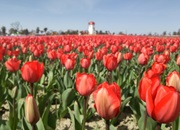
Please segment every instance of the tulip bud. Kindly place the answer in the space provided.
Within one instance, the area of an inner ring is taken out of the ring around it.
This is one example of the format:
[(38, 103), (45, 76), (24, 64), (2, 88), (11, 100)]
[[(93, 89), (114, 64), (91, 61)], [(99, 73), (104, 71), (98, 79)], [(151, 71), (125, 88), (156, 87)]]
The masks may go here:
[(180, 55), (179, 55), (176, 60), (176, 63), (179, 67), (180, 65)]
[(35, 125), (39, 120), (40, 116), (38, 108), (35, 100), (31, 94), (28, 94), (27, 98), (26, 96), (25, 107), (25, 115), (26, 119), (31, 125)]
[(29, 58), (29, 61), (33, 61), (33, 57), (32, 54)]
[(173, 86), (179, 93), (180, 91), (180, 74), (178, 72), (174, 71), (172, 72), (167, 76), (166, 81), (166, 85), (169, 86)]

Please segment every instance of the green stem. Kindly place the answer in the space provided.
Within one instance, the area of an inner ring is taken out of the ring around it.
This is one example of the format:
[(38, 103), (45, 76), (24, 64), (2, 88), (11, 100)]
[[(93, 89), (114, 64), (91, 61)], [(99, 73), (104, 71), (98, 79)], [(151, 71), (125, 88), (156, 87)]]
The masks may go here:
[(110, 130), (110, 127), (109, 120), (105, 120), (106, 124), (106, 130)]
[(156, 130), (161, 130), (161, 123), (157, 123), (156, 128)]
[(147, 110), (145, 110), (144, 115), (144, 123), (143, 130), (147, 129), (146, 128), (147, 120)]
[(34, 96), (33, 93), (33, 83), (30, 83), (30, 85), (31, 95)]
[(88, 69), (85, 69), (84, 67), (84, 72), (87, 73), (88, 73)]
[(82, 124), (82, 130), (85, 130), (86, 116), (87, 105), (88, 97), (84, 97), (84, 102), (83, 115), (84, 116)]
[(107, 80), (110, 85), (112, 82), (112, 72), (110, 70), (107, 74)]
[(177, 130), (179, 128), (180, 124), (180, 116), (179, 114), (178, 118), (171, 123), (172, 125), (172, 130)]
[(36, 125), (30, 125), (32, 126), (32, 130), (36, 130)]

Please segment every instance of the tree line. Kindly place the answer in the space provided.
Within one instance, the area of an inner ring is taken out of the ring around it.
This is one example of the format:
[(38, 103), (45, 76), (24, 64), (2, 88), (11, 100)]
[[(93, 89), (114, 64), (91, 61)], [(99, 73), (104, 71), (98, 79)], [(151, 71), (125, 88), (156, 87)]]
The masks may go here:
[[(7, 28), (4, 26), (3, 25), (0, 29), (0, 35), (6, 36), (7, 35), (72, 35), (70, 34), (80, 35), (78, 34), (83, 35), (88, 34), (88, 31), (87, 30), (83, 30), (79, 31), (80, 30), (75, 30), (69, 29), (65, 31), (59, 30), (61, 31), (48, 30), (47, 26), (42, 29), (39, 28), (41, 27), (37, 27), (35, 30), (31, 30), (31, 31), (28, 29), (27, 28), (23, 29), (20, 23), (21, 22), (15, 22), (11, 24), (11, 27), (8, 31)], [(151, 32), (147, 34), (148, 36), (159, 35), (167, 36), (176, 35), (180, 35), (180, 28), (178, 31), (174, 31), (171, 33), (167, 33), (167, 31), (165, 31), (161, 34), (156, 33), (152, 34)], [(96, 30), (96, 34), (115, 34), (114, 32), (112, 33), (109, 31)], [(127, 34), (121, 31), (118, 34), (122, 35)], [(137, 35), (135, 34), (129, 34), (132, 35)], [(145, 34), (140, 34), (143, 35), (147, 35)]]

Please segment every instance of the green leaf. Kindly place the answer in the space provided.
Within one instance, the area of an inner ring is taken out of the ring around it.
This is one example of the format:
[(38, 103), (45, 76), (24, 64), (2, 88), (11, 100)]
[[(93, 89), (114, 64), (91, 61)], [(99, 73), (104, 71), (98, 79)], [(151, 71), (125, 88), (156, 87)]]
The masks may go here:
[(53, 71), (50, 71), (48, 74), (48, 85), (49, 87), (52, 83), (54, 76), (53, 75)]
[(43, 74), (40, 80), (40, 83), (41, 85), (44, 84), (45, 80), (45, 75)]
[(77, 102), (74, 102), (74, 111), (75, 117), (80, 124), (81, 124), (83, 119), (83, 115), (80, 114), (79, 110), (80, 110)]
[(178, 116), (178, 118), (174, 121), (172, 125), (173, 129), (174, 130), (179, 130), (180, 128), (180, 116)]
[(139, 98), (137, 97), (135, 97), (131, 99), (129, 104), (131, 109), (132, 110), (134, 115), (135, 115), (137, 119), (139, 119), (141, 115), (141, 110), (142, 108), (141, 107), (145, 108), (144, 107), (140, 102), (141, 102)]
[(80, 124), (74, 116), (74, 115), (71, 109), (68, 107), (68, 109), (72, 123), (73, 127), (74, 130), (81, 130), (82, 128), (81, 124)]
[[(148, 116), (147, 115), (146, 129), (144, 130), (155, 130), (156, 126), (156, 121), (155, 121), (151, 118)], [(138, 121), (138, 125), (140, 130), (143, 130), (145, 119), (145, 115), (142, 115)]]
[(7, 121), (5, 120), (0, 120), (0, 130), (9, 130), (7, 123)]
[(71, 104), (72, 104), (73, 101), (75, 97), (75, 90), (71, 88), (69, 88), (65, 90), (62, 94), (62, 101), (63, 109), (65, 109)]
[[(8, 120), (8, 124), (11, 130), (16, 130), (19, 119), (18, 119), (18, 112), (17, 112), (17, 109), (15, 108), (15, 106), (12, 105), (9, 105), (10, 106), (10, 110), (9, 110), (9, 120)], [(9, 103), (10, 104), (10, 103)]]
[[(42, 116), (42, 120), (45, 128), (47, 129), (45, 130), (52, 130), (56, 128), (51, 128), (49, 125), (49, 117), (51, 113), (50, 110), (53, 97), (54, 99), (55, 94), (54, 94), (50, 96), (49, 101), (50, 99), (48, 106), (46, 107), (45, 108), (44, 112)], [(56, 120), (52, 120), (55, 121), (56, 123)]]
[(72, 79), (69, 74), (69, 71), (66, 71), (64, 77), (64, 84), (66, 88), (72, 88), (74, 85)]
[(38, 122), (36, 124), (38, 130), (46, 130), (43, 123), (42, 119), (40, 118)]
[(24, 106), (23, 108), (25, 100), (24, 98), (21, 99), (19, 99), (18, 102), (17, 110), (18, 112), (18, 118), (21, 119), (24, 115)]
[(130, 97), (126, 98), (126, 99), (122, 101), (121, 106), (121, 111), (123, 111), (123, 110), (126, 105), (132, 98), (133, 97)]
[(27, 122), (25, 118), (23, 118), (22, 126), (23, 130), (31, 130), (32, 129), (31, 125)]
[(41, 98), (40, 96), (38, 100), (39, 104), (38, 106), (39, 108), (40, 115), (44, 115), (43, 114), (45, 108), (45, 104), (46, 106), (47, 104), (52, 102), (53, 98), (54, 95), (55, 97), (55, 94), (52, 94), (50, 97), (50, 94), (45, 94), (47, 95), (42, 95)]
[(110, 130), (117, 130), (117, 128), (115, 128), (111, 123), (110, 128)]

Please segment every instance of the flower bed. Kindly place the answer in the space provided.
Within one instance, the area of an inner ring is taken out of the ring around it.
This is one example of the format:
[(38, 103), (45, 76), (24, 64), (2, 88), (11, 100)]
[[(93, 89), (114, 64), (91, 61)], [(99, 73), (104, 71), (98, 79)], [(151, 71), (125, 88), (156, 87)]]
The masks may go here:
[[(70, 35), (68, 36), (41, 36), (19, 37), (0, 37), (0, 106), (0, 111), (3, 118), (0, 121), (0, 126), (3, 130), (10, 129), (14, 130), (19, 129), (36, 129), (43, 130), (66, 129), (112, 129), (147, 129), (151, 130), (158, 129), (169, 129), (171, 128), (175, 130), (179, 128), (179, 101), (180, 60), (179, 51), (180, 37), (157, 37), (135, 36), (125, 36), (104, 35), (84, 36)], [(5, 104), (7, 109), (3, 108)]]

